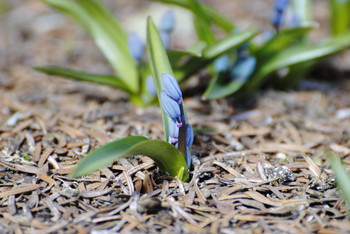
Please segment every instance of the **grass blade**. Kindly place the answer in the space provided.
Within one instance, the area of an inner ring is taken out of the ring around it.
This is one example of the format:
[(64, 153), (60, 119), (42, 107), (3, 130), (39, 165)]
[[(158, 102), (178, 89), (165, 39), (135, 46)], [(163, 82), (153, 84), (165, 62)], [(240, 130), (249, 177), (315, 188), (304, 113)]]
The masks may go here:
[(145, 137), (137, 136), (131, 136), (108, 143), (98, 148), (83, 158), (72, 173), (71, 176), (76, 177), (86, 175), (109, 165), (115, 161), (121, 158), (136, 155), (143, 155), (152, 158), (160, 169), (168, 173), (172, 176), (176, 176), (183, 181), (187, 181), (189, 177), (188, 170), (185, 160), (181, 152), (169, 143), (159, 140), (151, 140)]
[(51, 75), (61, 76), (62, 77), (80, 81), (85, 81), (104, 85), (116, 88), (123, 90), (127, 92), (129, 91), (123, 82), (117, 78), (113, 76), (104, 75), (96, 74), (92, 74), (74, 70), (70, 69), (53, 66), (44, 66), (40, 67), (35, 67), (35, 70)]
[[(151, 19), (152, 18), (148, 18), (147, 25), (147, 50), (151, 71), (157, 91), (158, 97), (160, 97), (160, 93), (163, 88), (161, 82), (161, 74), (168, 74), (174, 76), (170, 63), (161, 38), (157, 29)], [(169, 127), (171, 119), (167, 115), (162, 107), (162, 116), (165, 135), (166, 142), (169, 138)]]
[(350, 205), (350, 185), (349, 187), (350, 181), (350, 176), (342, 164), (340, 158), (333, 153), (331, 152), (327, 152), (326, 154), (329, 159), (331, 163), (331, 166), (337, 182), (338, 188), (341, 190), (342, 194), (346, 201), (348, 206)]

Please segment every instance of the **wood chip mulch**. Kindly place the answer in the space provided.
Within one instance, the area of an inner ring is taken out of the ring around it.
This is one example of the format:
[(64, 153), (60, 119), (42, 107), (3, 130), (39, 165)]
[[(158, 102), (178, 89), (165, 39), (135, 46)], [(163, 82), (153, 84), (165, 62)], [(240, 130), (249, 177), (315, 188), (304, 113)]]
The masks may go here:
[[(136, 233), (156, 232), (169, 233), (350, 233), (350, 226), (348, 210), (336, 187), (325, 151), (332, 150), (340, 156), (347, 167), (350, 163), (350, 82), (326, 83), (323, 90), (303, 90), (283, 92), (268, 91), (258, 94), (256, 107), (244, 110), (239, 109), (227, 100), (201, 101), (197, 96), (184, 99), (189, 121), (194, 127), (196, 135), (193, 148), (193, 164), (191, 182), (185, 183), (160, 172), (151, 159), (141, 156), (120, 160), (112, 165), (83, 178), (71, 178), (69, 174), (79, 160), (96, 147), (112, 140), (132, 135), (142, 135), (155, 139), (163, 139), (160, 112), (156, 106), (142, 109), (130, 105), (123, 93), (112, 89), (91, 84), (78, 83), (45, 76), (33, 71), (29, 64), (43, 63), (41, 55), (45, 41), (64, 31), (56, 29), (44, 35), (34, 32), (31, 39), (18, 39), (16, 35), (8, 36), (7, 41), (12, 36), (22, 42), (27, 50), (17, 51), (15, 46), (0, 49), (0, 53), (11, 52), (5, 63), (0, 81), (0, 233), (96, 233), (102, 230), (111, 232)], [(87, 46), (87, 51), (91, 56), (90, 60), (103, 70), (99, 56), (89, 50), (95, 50)], [(29, 63), (26, 56), (31, 56), (35, 63)], [(41, 10), (33, 3), (40, 14), (48, 9)], [(78, 33), (78, 38), (86, 38)], [(48, 48), (54, 45), (48, 42)], [(35, 50), (39, 54), (30, 54)]]

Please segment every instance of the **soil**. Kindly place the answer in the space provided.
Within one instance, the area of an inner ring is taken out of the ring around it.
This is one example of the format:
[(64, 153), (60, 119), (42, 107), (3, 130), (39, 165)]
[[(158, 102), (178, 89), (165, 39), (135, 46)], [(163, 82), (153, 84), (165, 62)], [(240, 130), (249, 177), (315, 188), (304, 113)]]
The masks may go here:
[[(99, 231), (133, 233), (157, 232), (168, 233), (349, 233), (350, 229), (348, 210), (336, 187), (325, 151), (331, 150), (338, 154), (346, 165), (350, 164), (350, 80), (343, 77), (336, 80), (330, 75), (326, 81), (315, 81), (304, 83), (298, 89), (286, 91), (265, 90), (255, 95), (255, 106), (248, 108), (245, 103), (239, 107), (227, 99), (202, 101), (199, 94), (193, 94), (184, 99), (190, 123), (195, 127), (192, 179), (187, 184), (161, 173), (150, 158), (141, 156), (120, 160), (109, 167), (82, 178), (70, 178), (69, 174), (80, 159), (94, 148), (112, 140), (132, 135), (142, 135), (154, 139), (163, 139), (160, 109), (154, 106), (143, 109), (130, 105), (125, 93), (106, 87), (48, 76), (34, 71), (32, 66), (53, 64), (83, 70), (108, 74), (112, 73), (105, 60), (85, 33), (63, 16), (49, 8), (40, 1), (30, 0), (11, 0), (7, 11), (0, 16), (0, 215), (0, 233), (95, 233)], [(248, 25), (258, 22), (257, 26), (267, 25), (269, 14), (262, 10), (271, 5), (272, 1), (252, 1), (237, 8), (237, 1), (213, 1), (207, 1), (240, 23)], [(104, 1), (125, 23), (131, 15), (145, 15), (156, 5), (143, 1)], [(175, 47), (186, 46), (192, 38), (173, 42)], [(315, 7), (322, 12), (326, 1), (319, 1)], [(190, 81), (182, 87), (189, 91), (195, 82)]]

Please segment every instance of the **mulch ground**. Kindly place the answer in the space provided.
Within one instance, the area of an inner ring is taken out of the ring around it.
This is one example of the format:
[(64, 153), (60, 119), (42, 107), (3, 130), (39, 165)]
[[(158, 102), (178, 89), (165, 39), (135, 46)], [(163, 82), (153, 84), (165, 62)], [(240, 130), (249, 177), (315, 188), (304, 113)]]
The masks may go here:
[[(132, 135), (142, 135), (155, 139), (163, 139), (159, 107), (138, 108), (129, 104), (124, 93), (106, 87), (69, 81), (47, 76), (33, 71), (32, 65), (56, 64), (105, 73), (111, 72), (93, 44), (84, 33), (63, 17), (36, 1), (13, 1), (11, 11), (3, 19), (0, 36), (0, 97), (0, 233), (85, 233), (102, 230), (129, 233), (161, 232), (190, 233), (345, 233), (350, 232), (348, 210), (336, 187), (325, 151), (332, 150), (340, 156), (346, 165), (350, 164), (350, 82), (345, 80), (329, 83), (313, 83), (313, 90), (301, 89), (287, 92), (275, 91), (265, 91), (256, 95), (256, 106), (248, 109), (238, 108), (226, 99), (214, 101), (203, 101), (196, 95), (184, 99), (189, 121), (194, 127), (196, 135), (193, 148), (193, 168), (191, 182), (185, 183), (160, 172), (151, 159), (141, 156), (120, 160), (109, 167), (82, 178), (70, 178), (69, 174), (80, 159), (94, 148), (112, 140)], [(43, 27), (45, 20), (53, 20), (48, 28)]]

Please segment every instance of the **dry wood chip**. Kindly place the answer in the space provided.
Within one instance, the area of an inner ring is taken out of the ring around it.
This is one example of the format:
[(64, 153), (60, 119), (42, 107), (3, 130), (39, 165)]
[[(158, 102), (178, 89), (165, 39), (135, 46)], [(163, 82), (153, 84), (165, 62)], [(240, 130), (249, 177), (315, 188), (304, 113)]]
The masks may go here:
[(43, 166), (47, 159), (54, 150), (53, 148), (47, 148), (41, 155), (39, 160), (38, 165), (39, 168)]
[(17, 125), (12, 131), (13, 133), (17, 133), (20, 132), (31, 125), (33, 122), (33, 120), (32, 119), (28, 119), (28, 120), (22, 122)]
[(265, 210), (266, 208), (262, 203), (256, 200), (246, 199), (238, 199), (238, 201), (242, 204), (246, 206), (255, 208), (261, 210)]
[(198, 178), (197, 181), (196, 179), (193, 185), (194, 190), (196, 193), (200, 203), (205, 204), (205, 203), (207, 200), (203, 194), (200, 190), (198, 186), (198, 180), (199, 182)]
[(81, 197), (86, 198), (91, 198), (98, 197), (109, 193), (114, 189), (112, 188), (109, 189), (97, 191), (80, 191), (79, 194)]
[(97, 140), (100, 145), (106, 144), (107, 143), (111, 141), (111, 140), (110, 136), (109, 136), (98, 130), (94, 129), (90, 129), (88, 130), (87, 131), (88, 135), (92, 136), (93, 137)]
[(32, 184), (34, 185), (30, 185), (14, 188), (11, 189), (11, 190), (3, 192), (0, 192), (0, 198), (7, 197), (13, 195), (21, 194), (24, 193), (35, 190), (41, 187), (41, 185), (37, 184)]
[(116, 220), (118, 220), (122, 219), (122, 216), (118, 215), (115, 215), (106, 217), (93, 218), (92, 221), (93, 223), (97, 223), (109, 221)]
[(64, 167), (60, 166), (62, 167), (58, 169), (54, 169), (53, 172), (61, 175), (66, 175), (72, 173), (76, 166), (66, 167), (62, 168)]
[(32, 174), (44, 174), (45, 170), (44, 172), (43, 168), (39, 168), (35, 166), (25, 165), (12, 164), (7, 162), (1, 161), (0, 160), (0, 165), (10, 169), (13, 170), (18, 171), (16, 170)]
[(63, 132), (70, 136), (72, 138), (85, 137), (85, 135), (83, 131), (79, 129), (75, 128), (63, 123), (61, 123), (59, 129)]
[(275, 143), (266, 143), (259, 145), (258, 151), (259, 150), (262, 152), (287, 152), (285, 153), (289, 152), (287, 151), (300, 152), (302, 153), (310, 151), (308, 147), (295, 144), (291, 144)]
[(39, 142), (35, 145), (35, 149), (34, 151), (32, 160), (35, 162), (38, 162), (40, 158), (42, 148), (42, 144)]
[(214, 161), (213, 164), (218, 166), (224, 169), (231, 174), (236, 177), (242, 176), (241, 175), (240, 173), (236, 171), (232, 168), (228, 166), (223, 163), (216, 161)]
[(273, 201), (267, 198), (261, 194), (257, 192), (251, 191), (246, 191), (248, 192), (244, 192), (244, 194), (251, 198), (264, 204), (265, 204), (278, 207), (282, 205), (279, 202), (275, 201)]
[(57, 185), (56, 181), (50, 177), (44, 174), (40, 174), (36, 175), (39, 176), (37, 177), (44, 181), (51, 185)]

